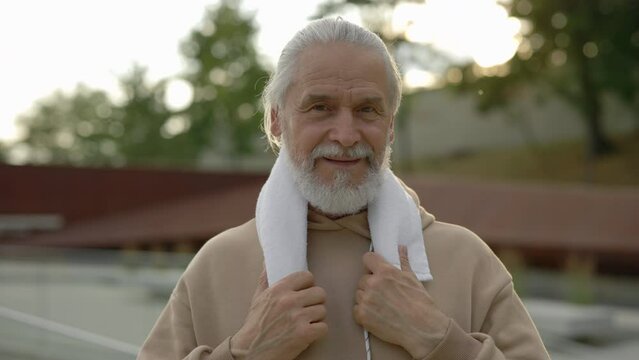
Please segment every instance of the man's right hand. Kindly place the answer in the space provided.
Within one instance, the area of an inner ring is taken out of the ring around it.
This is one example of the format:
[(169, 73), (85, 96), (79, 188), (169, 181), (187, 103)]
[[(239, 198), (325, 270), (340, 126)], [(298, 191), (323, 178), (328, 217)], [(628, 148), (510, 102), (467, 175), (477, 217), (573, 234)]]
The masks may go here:
[(237, 359), (274, 359), (281, 360), (294, 359), (312, 343), (325, 335), (328, 329), (324, 321), (326, 310), (324, 304), (326, 295), (323, 289), (314, 285), (314, 276), (307, 271), (293, 273), (282, 279), (269, 288), (264, 270), (259, 279), (258, 286), (254, 295), (250, 309), (244, 324), (240, 330), (231, 338), (231, 353)]

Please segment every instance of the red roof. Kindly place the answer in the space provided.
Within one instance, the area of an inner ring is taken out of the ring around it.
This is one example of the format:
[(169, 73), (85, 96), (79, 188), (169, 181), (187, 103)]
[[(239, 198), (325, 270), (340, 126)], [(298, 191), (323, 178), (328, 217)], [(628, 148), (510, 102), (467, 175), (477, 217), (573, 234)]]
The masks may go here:
[[(631, 188), (614, 189), (593, 187), (487, 184), (408, 176), (406, 183), (417, 191), (424, 207), (440, 220), (465, 226), (477, 233), (491, 246), (610, 253), (639, 254), (639, 190)], [(203, 241), (230, 227), (239, 225), (253, 217), (256, 199), (265, 177), (258, 177), (207, 192), (115, 213), (75, 224), (60, 232), (44, 234), (24, 241), (29, 244), (98, 247), (117, 247), (132, 243), (146, 244)]]
[(218, 190), (231, 185), (265, 179), (265, 175), (260, 174), (144, 169), (77, 168), (56, 166), (13, 166), (0, 164), (0, 214), (61, 214), (66, 224), (112, 213), (141, 207), (154, 203), (161, 203), (199, 194)]
[(236, 185), (203, 194), (194, 195), (181, 199), (105, 216), (73, 225), (63, 231), (39, 235), (22, 242), (31, 245), (45, 245), (83, 247), (121, 247), (131, 244), (141, 244), (146, 245), (157, 243), (200, 242), (231, 227), (239, 225), (253, 217), (257, 197), (263, 181), (257, 180)]
[(410, 178), (406, 182), (417, 191), (425, 208), (430, 210), (441, 220), (466, 226), (478, 234), (493, 246), (563, 249), (574, 251), (620, 252), (632, 251), (639, 255), (639, 188), (604, 188), (596, 186), (488, 184), (452, 181), (440, 179)]

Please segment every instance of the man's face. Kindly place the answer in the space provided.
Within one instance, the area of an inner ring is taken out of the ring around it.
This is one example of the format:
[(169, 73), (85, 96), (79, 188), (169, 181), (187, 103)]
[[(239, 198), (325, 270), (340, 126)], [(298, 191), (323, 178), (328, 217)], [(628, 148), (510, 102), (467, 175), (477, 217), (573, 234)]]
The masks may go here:
[[(298, 61), (298, 66), (285, 100), (285, 105), (274, 114), (274, 134), (282, 133), (286, 145), (294, 162), (299, 166), (309, 158), (315, 148), (328, 145), (346, 151), (339, 155), (327, 155), (318, 157), (314, 162), (313, 173), (323, 183), (330, 186), (339, 174), (342, 179), (347, 174), (351, 185), (359, 185), (364, 182), (370, 168), (379, 168), (383, 160), (387, 144), (393, 137), (393, 115), (390, 107), (389, 86), (386, 70), (382, 58), (372, 51), (358, 46), (342, 43), (332, 43), (312, 46), (302, 52)], [(348, 156), (348, 150), (370, 147), (374, 155), (368, 158), (360, 152)]]

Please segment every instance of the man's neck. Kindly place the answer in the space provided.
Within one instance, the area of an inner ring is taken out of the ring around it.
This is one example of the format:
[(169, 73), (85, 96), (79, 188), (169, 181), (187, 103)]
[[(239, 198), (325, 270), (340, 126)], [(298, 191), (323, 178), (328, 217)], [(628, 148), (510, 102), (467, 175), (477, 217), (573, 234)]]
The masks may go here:
[(309, 210), (311, 210), (316, 213), (324, 216), (332, 220), (336, 220), (345, 217), (353, 215), (358, 214), (366, 210), (367, 208), (365, 207), (353, 213), (344, 214), (338, 215), (325, 212), (324, 212), (319, 209), (318, 209), (309, 203), (308, 208), (309, 206)]

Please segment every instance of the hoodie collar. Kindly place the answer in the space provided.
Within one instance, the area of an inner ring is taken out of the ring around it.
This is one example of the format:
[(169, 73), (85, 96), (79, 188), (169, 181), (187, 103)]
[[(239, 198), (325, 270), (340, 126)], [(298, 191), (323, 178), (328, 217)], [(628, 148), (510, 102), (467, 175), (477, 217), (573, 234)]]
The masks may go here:
[[(307, 220), (308, 224), (307, 226), (309, 230), (336, 230), (347, 229), (361, 236), (371, 239), (370, 231), (368, 221), (368, 213), (366, 209), (358, 213), (341, 217), (337, 219), (332, 219), (314, 210), (309, 207)], [(401, 184), (419, 208), (422, 225), (422, 229), (425, 229), (434, 222), (435, 218), (432, 214), (428, 213), (420, 204), (419, 198), (415, 192), (400, 180)]]

